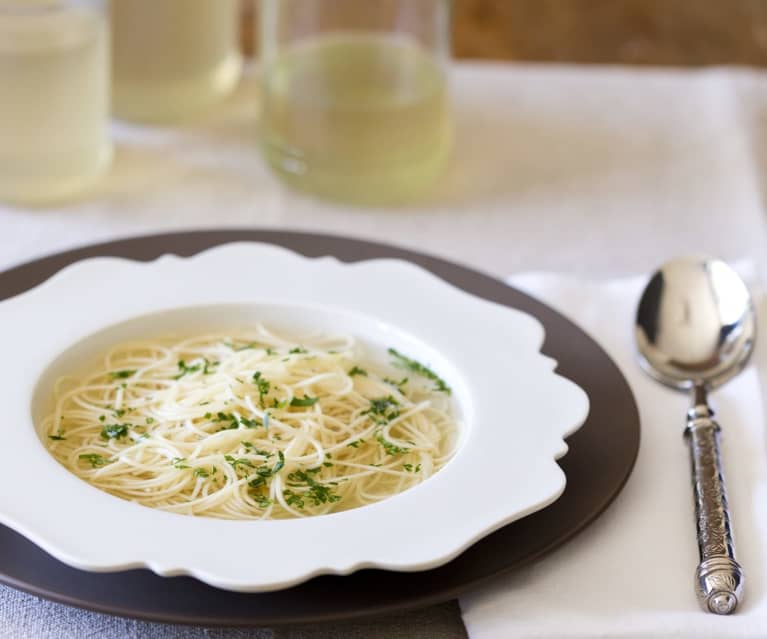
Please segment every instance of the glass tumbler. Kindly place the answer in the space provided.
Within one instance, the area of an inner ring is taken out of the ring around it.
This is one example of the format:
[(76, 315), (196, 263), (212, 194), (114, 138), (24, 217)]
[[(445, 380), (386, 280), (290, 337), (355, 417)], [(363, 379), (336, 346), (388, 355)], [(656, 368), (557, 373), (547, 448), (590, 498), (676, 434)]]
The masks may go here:
[(228, 95), (240, 79), (242, 60), (239, 46), (240, 0), (112, 0), (113, 72), (113, 101), (115, 114), (123, 119), (150, 122), (163, 122), (175, 120), (200, 111)]
[(70, 197), (89, 185), (108, 167), (112, 154), (108, 131), (109, 103), (109, 47), (105, 3), (101, 0), (0, 0), (0, 200), (22, 203), (43, 203)]
[(371, 205), (399, 203), (417, 196), (440, 175), (450, 151), (451, 133), (447, 80), (450, 51), (450, 0), (378, 0), (369, 3), (358, 0), (261, 0), (260, 29), (260, 70), (262, 91), (261, 144), (265, 159), (284, 180), (294, 187), (338, 200)]

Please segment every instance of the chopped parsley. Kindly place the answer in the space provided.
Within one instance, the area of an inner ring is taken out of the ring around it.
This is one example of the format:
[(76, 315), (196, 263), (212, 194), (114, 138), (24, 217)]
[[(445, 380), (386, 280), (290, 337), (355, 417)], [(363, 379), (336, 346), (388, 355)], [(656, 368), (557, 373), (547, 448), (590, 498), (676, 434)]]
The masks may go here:
[(389, 348), (388, 353), (394, 357), (396, 361), (395, 364), (400, 367), (413, 372), (419, 375), (435, 382), (435, 390), (439, 392), (444, 392), (449, 395), (451, 394), (451, 389), (442, 378), (437, 375), (434, 371), (417, 361), (407, 357), (393, 348)]
[(398, 455), (408, 453), (409, 449), (398, 446), (388, 440), (384, 437), (383, 433), (379, 431), (375, 436), (376, 441), (383, 447), (387, 454), (392, 455)]
[(347, 447), (358, 448), (361, 443), (364, 443), (364, 439), (357, 439), (347, 444)]
[(291, 490), (285, 490), (283, 493), (286, 499), (286, 503), (291, 506), (294, 506), (300, 509), (305, 508), (305, 503), (302, 498), (299, 494), (295, 493)]
[(256, 468), (251, 461), (245, 458), (235, 458), (230, 455), (225, 455), (225, 460), (237, 471), (239, 467), (243, 467)]
[(124, 370), (111, 371), (109, 374), (112, 379), (126, 379), (133, 376), (137, 372), (136, 368), (131, 370), (126, 369)]
[(370, 407), (363, 414), (369, 415), (372, 420), (379, 424), (385, 424), (399, 416), (400, 412), (398, 407), (399, 403), (392, 395), (385, 397), (370, 399)]
[(79, 459), (90, 463), (92, 468), (97, 468), (113, 462), (115, 460), (109, 460), (105, 458), (99, 454), (79, 454)]
[(290, 407), (306, 407), (313, 406), (320, 399), (317, 397), (310, 397), (305, 394), (303, 398), (293, 397), (290, 402)]
[(284, 467), (285, 461), (283, 451), (278, 451), (278, 460), (271, 469), (264, 465), (256, 469), (256, 473), (254, 477), (247, 482), (251, 489), (257, 489), (260, 487), (265, 485), (267, 479), (277, 474)]
[(348, 371), (348, 375), (351, 377), (357, 375), (366, 376), (369, 374), (365, 370), (355, 365), (353, 368)]
[(391, 378), (386, 377), (383, 381), (388, 384), (397, 388), (400, 389), (409, 381), (409, 378), (405, 377), (398, 381)]
[(242, 441), (241, 443), (245, 449), (249, 452), (253, 454), (260, 455), (269, 458), (273, 456), (273, 454), (267, 451), (259, 449), (252, 443), (247, 441)]
[(187, 469), (191, 467), (186, 463), (186, 458), (174, 457), (171, 462), (175, 469)]
[(223, 344), (227, 347), (236, 352), (258, 348), (259, 344), (256, 342), (251, 342), (241, 346), (239, 346), (229, 341), (224, 341)]
[(207, 375), (211, 374), (216, 371), (212, 370), (212, 369), (219, 365), (220, 362), (216, 361), (211, 362), (206, 358), (204, 358), (203, 375)]
[(289, 354), (304, 354), (308, 353), (308, 350), (300, 346), (296, 346), (288, 351)]
[(403, 463), (403, 469), (407, 472), (412, 472), (417, 473), (421, 471), (421, 464), (414, 465), (409, 463), (405, 463), (404, 465)]
[(260, 371), (256, 371), (253, 375), (252, 379), (254, 384), (256, 384), (259, 395), (259, 402), (262, 407), (264, 398), (270, 391), (271, 385), (269, 381), (262, 377), (262, 373)]
[(264, 508), (268, 508), (272, 503), (271, 499), (270, 499), (264, 495), (260, 494), (254, 494), (252, 497), (259, 507)]
[(111, 424), (102, 426), (101, 435), (102, 439), (118, 439), (127, 436), (130, 424), (125, 423), (121, 424)]
[(190, 366), (183, 360), (179, 360), (177, 364), (179, 373), (173, 378), (177, 380), (187, 375), (198, 371), (202, 368), (201, 364), (197, 364)]
[(147, 417), (146, 420), (146, 424), (151, 425), (149, 424), (153, 424), (155, 420), (151, 417)]
[[(230, 413), (218, 412), (216, 417), (215, 417), (210, 421), (218, 423), (221, 422), (228, 423), (228, 425), (222, 426), (221, 430), (234, 429), (239, 428), (240, 420), (234, 414)], [(206, 415), (210, 415), (207, 412)]]
[(198, 467), (194, 469), (193, 474), (195, 477), (207, 478), (211, 475), (208, 471), (201, 467)]
[(62, 441), (66, 440), (65, 434), (63, 430), (59, 430), (57, 434), (53, 435), (48, 435), (48, 438), (55, 441)]
[(256, 428), (262, 425), (257, 419), (252, 419), (241, 417), (239, 422), (248, 428)]
[[(311, 468), (304, 471), (295, 471), (289, 474), (287, 478), (287, 485), (293, 488), (301, 488), (305, 491), (299, 494), (291, 490), (284, 493), (287, 497), (286, 502), (291, 505), (295, 505), (299, 508), (305, 508), (304, 498), (308, 499), (316, 506), (326, 503), (334, 503), (340, 501), (341, 497), (332, 491), (332, 485), (328, 485), (320, 483), (312, 476), (319, 472), (321, 468)], [(293, 497), (293, 503), (291, 503), (291, 497)]]

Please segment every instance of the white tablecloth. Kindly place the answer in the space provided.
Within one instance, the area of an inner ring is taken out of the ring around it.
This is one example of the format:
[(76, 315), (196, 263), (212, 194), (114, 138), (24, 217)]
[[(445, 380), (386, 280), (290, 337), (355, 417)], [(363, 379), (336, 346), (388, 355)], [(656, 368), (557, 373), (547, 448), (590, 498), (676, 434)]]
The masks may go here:
[[(208, 227), (258, 226), (333, 232), (398, 244), (454, 259), (500, 276), (519, 271), (544, 270), (599, 277), (648, 271), (671, 254), (703, 250), (732, 260), (750, 256), (763, 266), (765, 242), (763, 193), (767, 168), (765, 121), (767, 110), (767, 76), (756, 72), (727, 70), (691, 71), (628, 70), (623, 68), (460, 64), (454, 74), (457, 139), (452, 167), (427, 201), (395, 210), (360, 210), (319, 202), (287, 191), (273, 180), (257, 153), (254, 119), (257, 97), (251, 82), (246, 82), (232, 100), (204, 118), (179, 129), (115, 126), (117, 153), (112, 172), (92, 194), (68, 206), (31, 210), (0, 205), (0, 268), (55, 250), (105, 239), (151, 231)], [(32, 625), (35, 615), (47, 615), (44, 605), (34, 615), (9, 602), (7, 591), (0, 595), (0, 637), (67, 636), (49, 625)]]

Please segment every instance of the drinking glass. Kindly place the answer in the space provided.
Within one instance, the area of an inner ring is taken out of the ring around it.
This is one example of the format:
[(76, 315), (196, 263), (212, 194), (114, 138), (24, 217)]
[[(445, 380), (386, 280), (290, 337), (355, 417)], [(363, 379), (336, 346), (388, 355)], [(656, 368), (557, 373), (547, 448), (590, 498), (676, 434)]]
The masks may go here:
[(40, 203), (70, 197), (92, 183), (109, 165), (112, 153), (108, 132), (109, 100), (109, 47), (105, 4), (103, 0), (0, 0), (0, 200), (24, 203)]
[(261, 144), (266, 160), (287, 183), (304, 190), (337, 199), (367, 204), (398, 203), (418, 196), (441, 173), (449, 153), (451, 134), (447, 79), (450, 50), (450, 0), (378, 0), (369, 3), (358, 0), (262, 0), (260, 19), (260, 71), (262, 91)]
[(151, 122), (171, 121), (202, 110), (228, 95), (238, 82), (241, 73), (242, 59), (239, 47), (240, 0), (112, 0), (113, 66), (113, 98), (115, 115), (124, 119)]

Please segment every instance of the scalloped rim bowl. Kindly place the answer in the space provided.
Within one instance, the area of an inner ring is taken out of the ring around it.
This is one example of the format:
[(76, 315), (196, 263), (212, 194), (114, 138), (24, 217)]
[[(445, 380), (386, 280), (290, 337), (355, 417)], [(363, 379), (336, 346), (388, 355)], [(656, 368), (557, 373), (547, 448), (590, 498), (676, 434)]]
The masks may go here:
[[(24, 535), (59, 560), (83, 570), (112, 571), (146, 567), (161, 575), (190, 575), (218, 588), (255, 592), (285, 588), (321, 574), (346, 574), (369, 567), (405, 571), (425, 570), (443, 564), (492, 531), (552, 503), (563, 492), (566, 478), (555, 460), (568, 450), (563, 440), (586, 420), (589, 400), (578, 386), (554, 373), (555, 362), (539, 353), (544, 331), (538, 321), (524, 313), (469, 295), (410, 263), (386, 258), (347, 264), (330, 257), (310, 258), (265, 243), (232, 243), (189, 257), (164, 256), (148, 264), (119, 258), (93, 258), (69, 266), (38, 287), (0, 303), (0, 350), (8, 363), (0, 373), (5, 395), (0, 464), (9, 483), (0, 496), (0, 522)], [(50, 403), (52, 381), (122, 339), (203, 328), (240, 326), (257, 319), (275, 327), (324, 329), (351, 333), (373, 347), (395, 346), (434, 366), (453, 388), (461, 427), (456, 453), (447, 465), (427, 481), (377, 504), (325, 516), (273, 521), (232, 521), (167, 513), (113, 497), (73, 475), (50, 456), (35, 426)]]

